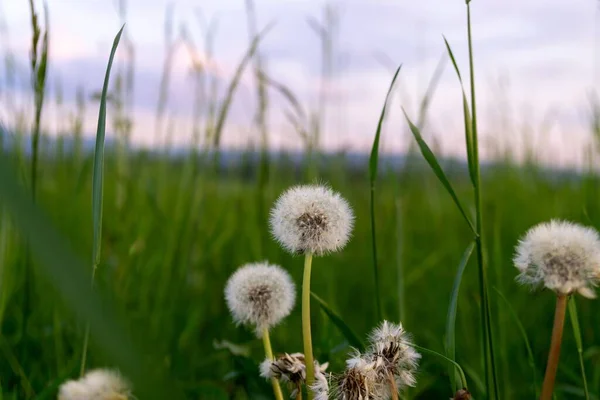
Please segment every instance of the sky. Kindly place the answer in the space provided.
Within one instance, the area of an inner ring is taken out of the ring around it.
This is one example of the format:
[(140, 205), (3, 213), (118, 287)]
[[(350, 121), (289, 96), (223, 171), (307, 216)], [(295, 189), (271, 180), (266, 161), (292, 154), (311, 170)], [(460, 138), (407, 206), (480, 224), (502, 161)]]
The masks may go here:
[[(306, 115), (321, 110), (325, 116), (321, 145), (328, 150), (369, 151), (394, 67), (402, 64), (397, 90), (390, 105), (382, 141), (383, 152), (405, 152), (412, 140), (402, 113), (403, 107), (412, 119), (418, 119), (418, 106), (441, 59), (444, 70), (432, 99), (423, 135), (440, 154), (464, 158), (464, 133), (460, 84), (444, 49), (444, 35), (451, 45), (467, 85), (468, 63), (465, 3), (460, 0), (380, 0), (346, 1), (254, 0), (258, 29), (274, 23), (258, 46), (269, 78), (285, 84), (298, 98)], [(112, 41), (121, 24), (126, 21), (125, 40), (121, 42), (112, 79), (133, 64), (133, 95), (127, 109), (132, 116), (131, 143), (140, 146), (161, 146), (167, 139), (178, 146), (191, 146), (196, 84), (191, 53), (182, 41), (183, 31), (195, 48), (193, 57), (205, 66), (217, 83), (219, 102), (250, 42), (244, 0), (129, 0), (124, 4), (114, 0), (47, 0), (50, 28), (50, 77), (44, 123), (50, 132), (66, 132), (77, 89), (82, 87), (88, 99), (100, 89)], [(495, 158), (507, 148), (518, 157), (531, 150), (543, 162), (558, 165), (581, 165), (593, 139), (590, 129), (590, 100), (598, 80), (597, 42), (598, 0), (472, 0), (471, 5), (475, 60), (478, 116), (483, 158)], [(18, 80), (11, 88), (6, 83), (6, 63), (0, 64), (0, 119), (11, 119), (7, 98), (30, 110), (28, 59), (31, 31), (28, 0), (0, 0), (0, 53), (3, 59), (8, 52), (14, 56)], [(254, 123), (257, 106), (256, 84), (250, 67), (243, 75), (223, 132), (223, 145), (234, 149), (260, 143), (260, 134)], [(286, 117), (290, 103), (278, 92), (270, 89), (268, 120), (270, 148), (300, 150), (303, 142)], [(157, 129), (156, 114), (161, 78), (167, 52), (165, 20), (169, 14), (175, 46), (164, 123)], [(321, 43), (308, 21), (323, 21), (327, 5), (334, 10), (332, 70), (323, 80)], [(85, 131), (94, 134), (98, 103), (87, 102)], [(207, 26), (215, 26), (212, 58), (204, 45)], [(319, 93), (324, 93), (325, 105), (319, 108)], [(111, 109), (108, 117), (111, 122), (117, 113)]]

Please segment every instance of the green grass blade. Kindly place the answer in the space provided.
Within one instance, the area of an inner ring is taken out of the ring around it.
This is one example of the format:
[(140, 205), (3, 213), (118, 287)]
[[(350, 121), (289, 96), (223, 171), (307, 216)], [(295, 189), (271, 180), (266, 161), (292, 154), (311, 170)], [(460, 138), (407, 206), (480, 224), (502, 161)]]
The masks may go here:
[(579, 361), (583, 384), (584, 391), (586, 400), (590, 400), (590, 396), (587, 381), (583, 356), (583, 346), (581, 332), (578, 317), (576, 304), (576, 300), (574, 296), (572, 296), (569, 301), (568, 308), (569, 306), (569, 315), (578, 352)]
[[(102, 91), (101, 95), (96, 137), (93, 169), (92, 188), (92, 210), (93, 232), (92, 257), (92, 274), (91, 279), (93, 284), (96, 270), (100, 262), (102, 226), (103, 200), (103, 182), (105, 129), (106, 127), (106, 108), (108, 88), (110, 79), (110, 74), (114, 58), (124, 27), (123, 25), (114, 39), (107, 67)], [(84, 335), (80, 371), (80, 376), (85, 373), (89, 336), (89, 325), (86, 325), (86, 329)]]
[(428, 84), (425, 94), (421, 100), (419, 110), (417, 125), (421, 130), (424, 129), (425, 124), (427, 120), (428, 113), (433, 96), (438, 86), (444, 71), (446, 63), (446, 57), (441, 57)]
[(418, 127), (412, 123), (405, 110), (403, 109), (404, 114), (412, 133), (415, 138), (423, 156), (432, 169), (434, 173), (440, 181), (452, 198), (457, 207), (474, 234), (477, 235), (477, 232), (469, 217), (467, 215), (457, 195), (432, 151), (423, 138)]
[(242, 75), (258, 48), (259, 43), (263, 39), (273, 26), (273, 24), (270, 24), (265, 28), (255, 37), (239, 64), (233, 77), (228, 86), (225, 97), (220, 106), (219, 112), (214, 130), (213, 143), (215, 150), (219, 148), (223, 130), (230, 107), (232, 101), (237, 88), (241, 79)]
[(346, 339), (350, 345), (354, 347), (360, 351), (364, 351), (365, 346), (361, 339), (354, 333), (336, 312), (332, 310), (330, 306), (322, 299), (318, 296), (315, 293), (311, 292), (311, 296), (319, 303), (321, 308), (331, 321), (339, 330)]
[(520, 319), (508, 299), (504, 296), (500, 290), (494, 287), (494, 289), (497, 293), (501, 300), (505, 303), (506, 307), (513, 319), (522, 337), (527, 350), (528, 360), (530, 366), (532, 370), (532, 377), (535, 393), (536, 398), (539, 397), (539, 389), (537, 377), (537, 369), (531, 345), (527, 335), (527, 333)]
[(463, 114), (465, 130), (465, 138), (467, 149), (467, 156), (469, 173), (473, 185), (476, 185), (476, 172), (474, 162), (473, 136), (471, 115), (469, 103), (465, 92), (461, 74), (450, 46), (446, 38), (444, 36), (444, 40), (448, 54), (451, 60), (460, 83), (463, 103)]
[(467, 381), (464, 372), (462, 368), (458, 363), (442, 354), (430, 349), (414, 344), (413, 345), (414, 348), (428, 354), (434, 355), (446, 361), (455, 367), (460, 377), (462, 388), (468, 389)]
[(383, 314), (381, 300), (381, 295), (379, 279), (379, 269), (377, 259), (375, 209), (375, 185), (377, 177), (378, 165), (379, 143), (387, 106), (389, 102), (396, 81), (402, 66), (401, 64), (397, 69), (390, 84), (382, 109), (378, 123), (373, 143), (369, 161), (370, 191), (370, 205), (371, 231), (373, 258), (373, 263), (375, 283), (377, 307), (377, 315), (379, 321), (383, 319)]
[(102, 223), (103, 201), (103, 177), (104, 155), (104, 148), (106, 124), (106, 101), (108, 90), (110, 74), (114, 58), (124, 27), (124, 25), (119, 31), (114, 39), (107, 67), (102, 91), (101, 95), (96, 137), (93, 170), (92, 195), (93, 236), (92, 259), (94, 266), (98, 265), (100, 260)]
[[(29, 244), (40, 272), (63, 299), (65, 305), (73, 311), (78, 320), (82, 322), (89, 321), (94, 342), (103, 350), (103, 354), (111, 365), (121, 370), (133, 383), (139, 398), (181, 398), (176, 389), (165, 381), (155, 368), (150, 367), (152, 359), (158, 366), (164, 356), (153, 355), (153, 346), (141, 345), (146, 339), (133, 327), (126, 329), (124, 320), (116, 316), (114, 305), (99, 290), (90, 292), (89, 287), (90, 277), (89, 268), (76, 256), (60, 233), (54, 227), (47, 216), (37, 208), (28, 194), (18, 183), (7, 157), (0, 153), (0, 203), (11, 216), (15, 226)], [(127, 332), (133, 332), (131, 337)]]
[[(455, 278), (451, 295), (451, 299), (449, 304), (446, 322), (446, 329), (445, 342), (446, 354), (450, 359), (455, 360), (456, 358), (456, 333), (455, 328), (458, 298), (460, 286), (464, 272), (475, 246), (475, 242), (471, 242), (466, 249), (459, 264), (459, 266)], [(460, 388), (453, 370), (449, 375), (449, 376), (454, 393)]]
[(482, 328), (485, 360), (486, 380), (490, 399), (501, 400), (496, 366), (494, 346), (491, 308), (489, 300), (489, 294), (487, 272), (487, 267), (484, 260), (482, 195), (480, 173), (478, 138), (476, 103), (476, 91), (472, 34), (471, 13), (469, 4), (467, 1), (467, 24), (468, 44), (470, 87), (471, 102), (472, 156), (475, 179), (473, 183), (476, 213), (476, 227), (478, 235), (476, 239), (477, 249), (477, 258), (479, 270), (481, 304)]

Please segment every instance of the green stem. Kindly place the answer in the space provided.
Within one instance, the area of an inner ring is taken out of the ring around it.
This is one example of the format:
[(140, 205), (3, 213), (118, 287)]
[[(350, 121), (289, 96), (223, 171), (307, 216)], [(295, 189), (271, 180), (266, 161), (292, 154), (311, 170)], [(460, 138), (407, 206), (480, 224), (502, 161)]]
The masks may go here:
[(312, 261), (312, 253), (307, 252), (305, 256), (302, 293), (302, 326), (303, 336), (304, 352), (306, 368), (306, 380), (308, 400), (313, 400), (313, 395), (310, 389), (314, 380), (314, 368), (312, 344), (311, 331), (310, 308), (310, 285)]
[[(475, 182), (474, 186), (476, 211), (476, 224), (477, 236), (476, 240), (477, 254), (477, 258), (479, 269), (479, 278), (480, 294), (482, 301), (481, 314), (482, 312), (482, 330), (484, 346), (484, 353), (486, 385), (491, 398), (500, 399), (494, 353), (492, 325), (491, 320), (491, 312), (489, 300), (487, 272), (487, 268), (484, 262), (482, 237), (483, 233), (480, 167), (478, 153), (478, 141), (474, 68), (471, 23), (471, 16), (469, 2), (467, 0), (467, 16), (468, 38), (471, 94), (473, 151), (473, 157), (475, 172)], [(494, 398), (491, 396), (493, 387)]]
[[(270, 360), (274, 360), (268, 329), (265, 328), (262, 335), (264, 348), (266, 357)], [(277, 379), (273, 377), (271, 380), (275, 397), (276, 400), (283, 400), (283, 395), (279, 383)]]

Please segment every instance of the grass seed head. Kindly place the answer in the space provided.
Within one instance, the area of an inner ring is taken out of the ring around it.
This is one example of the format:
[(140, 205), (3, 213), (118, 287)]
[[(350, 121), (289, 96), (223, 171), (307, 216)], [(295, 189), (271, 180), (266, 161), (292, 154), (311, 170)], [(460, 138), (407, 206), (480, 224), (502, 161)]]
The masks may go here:
[(262, 335), (264, 329), (269, 329), (280, 322), (284, 318), (289, 315), (295, 303), (295, 286), (289, 274), (279, 266), (271, 265), (266, 262), (242, 265), (229, 279), (225, 289), (225, 296), (228, 307), (236, 323), (254, 326), (258, 337)]
[(319, 185), (303, 185), (293, 187), (284, 192), (278, 199), (271, 212), (270, 220), (271, 232), (278, 242), (287, 250), (293, 254), (303, 254), (308, 252), (319, 255), (337, 251), (346, 245), (350, 237), (353, 226), (354, 216), (351, 208), (345, 199), (328, 187)]
[(66, 382), (59, 388), (58, 400), (126, 400), (130, 398), (131, 394), (131, 390), (130, 383), (126, 380), (117, 372), (106, 369), (99, 369), (88, 372), (83, 378)]
[(600, 280), (600, 239), (597, 230), (565, 221), (552, 220), (535, 226), (529, 230), (519, 242), (516, 248), (514, 263), (520, 273), (516, 278), (520, 283), (536, 287), (545, 287), (559, 294), (568, 295), (577, 292), (586, 297), (595, 298), (594, 288)]

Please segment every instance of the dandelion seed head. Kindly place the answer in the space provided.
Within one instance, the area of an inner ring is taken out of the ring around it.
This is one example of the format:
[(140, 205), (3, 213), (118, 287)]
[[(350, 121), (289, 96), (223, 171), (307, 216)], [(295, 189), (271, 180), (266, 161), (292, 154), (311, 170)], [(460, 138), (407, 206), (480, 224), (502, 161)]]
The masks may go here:
[(301, 254), (309, 252), (317, 255), (321, 255), (339, 250), (345, 246), (349, 240), (353, 226), (354, 218), (352, 210), (346, 200), (327, 186), (317, 185), (301, 185), (290, 188), (279, 197), (271, 211), (270, 220), (271, 232), (278, 242), (287, 250), (293, 254)]
[(395, 324), (384, 320), (380, 325), (373, 330), (369, 338), (370, 344), (369, 352), (375, 361), (376, 369), (382, 381), (390, 376), (394, 377), (397, 388), (400, 389), (410, 386), (411, 387), (416, 385), (416, 380), (415, 375), (421, 355), (414, 348), (410, 336), (404, 329), (401, 324)]
[(378, 377), (374, 360), (367, 354), (364, 355), (357, 352), (346, 362), (347, 367), (343, 374), (333, 377), (332, 382), (332, 389), (333, 397), (340, 400), (381, 400), (385, 399), (385, 387), (381, 383)]
[(60, 386), (58, 400), (127, 400), (131, 394), (130, 383), (127, 381), (117, 372), (106, 369), (92, 370), (79, 380), (75, 381), (69, 381)]
[(242, 265), (229, 279), (225, 289), (225, 296), (228, 307), (236, 323), (254, 326), (259, 337), (265, 329), (269, 329), (280, 322), (284, 318), (290, 314), (295, 302), (295, 286), (289, 274), (279, 266), (271, 265), (265, 262)]
[(315, 372), (315, 380), (313, 384), (310, 388), (314, 396), (314, 400), (329, 400), (329, 383), (328, 378), (324, 372), (318, 368)]
[(513, 261), (519, 272), (517, 279), (520, 283), (534, 287), (545, 287), (559, 294), (568, 295), (576, 291), (587, 298), (594, 298), (595, 294), (593, 289), (600, 280), (600, 238), (596, 230), (566, 221), (553, 220), (546, 223), (539, 224), (530, 229), (518, 243)]
[[(304, 354), (300, 353), (291, 353), (293, 354), (284, 353), (276, 358), (275, 360), (267, 359), (261, 363), (260, 368), (261, 376), (267, 379), (274, 378), (284, 383), (288, 383), (291, 387), (291, 398), (296, 398), (302, 386), (306, 381), (306, 367)], [(310, 389), (316, 394), (318, 393), (323, 396), (323, 391), (328, 390), (328, 385), (325, 376), (325, 372), (329, 363), (320, 364), (315, 359), (314, 363), (315, 377), (315, 387)]]

